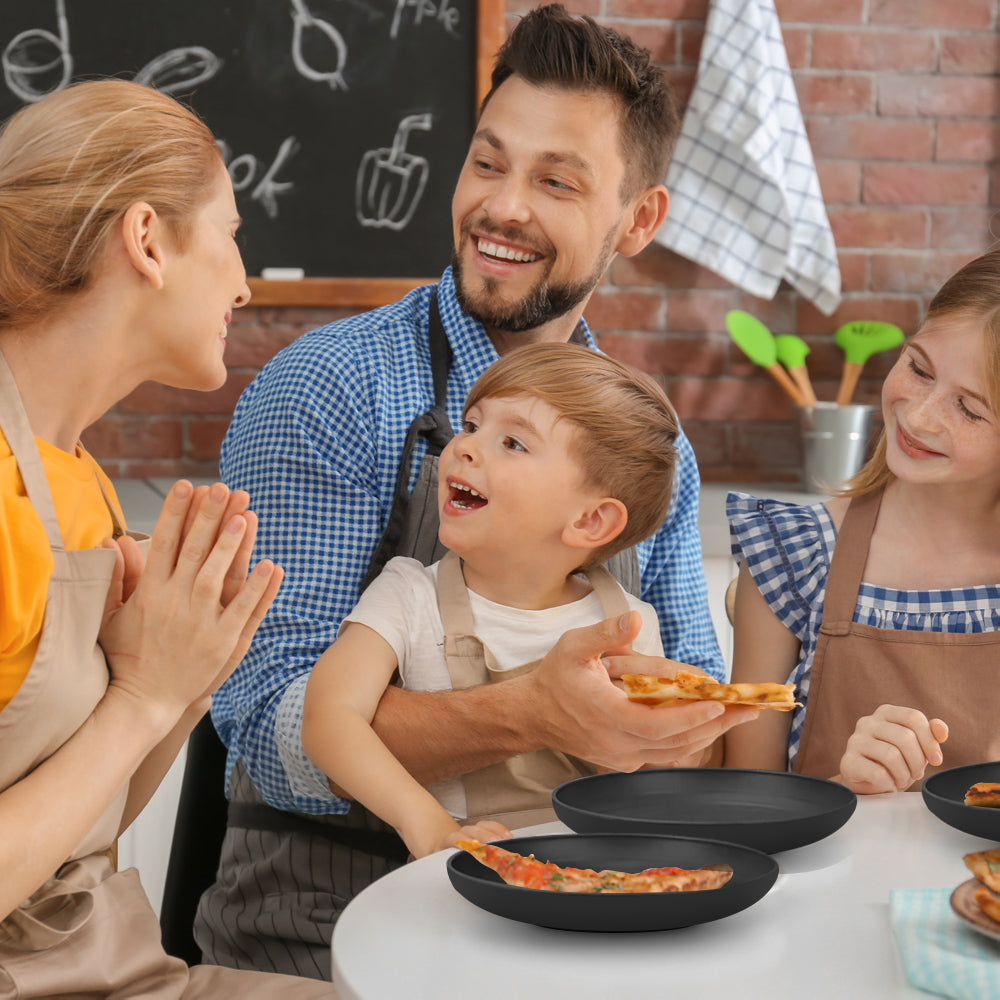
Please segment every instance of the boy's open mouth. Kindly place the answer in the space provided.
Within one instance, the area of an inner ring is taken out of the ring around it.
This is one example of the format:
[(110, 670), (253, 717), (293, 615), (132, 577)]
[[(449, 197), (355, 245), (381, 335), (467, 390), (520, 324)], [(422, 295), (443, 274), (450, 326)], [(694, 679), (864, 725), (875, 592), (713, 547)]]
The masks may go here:
[(448, 502), (453, 506), (460, 509), (475, 509), (485, 506), (488, 502), (487, 498), (470, 487), (456, 481), (448, 480), (449, 489)]

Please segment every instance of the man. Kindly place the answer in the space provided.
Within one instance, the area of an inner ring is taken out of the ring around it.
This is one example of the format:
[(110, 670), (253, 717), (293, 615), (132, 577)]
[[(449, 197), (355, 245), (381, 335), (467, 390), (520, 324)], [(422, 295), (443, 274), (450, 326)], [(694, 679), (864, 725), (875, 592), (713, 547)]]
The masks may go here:
[[(261, 522), (257, 550), (285, 567), (286, 582), (243, 665), (213, 703), (213, 719), (229, 749), (231, 807), (218, 882), (203, 897), (195, 932), (208, 960), (239, 966), (328, 975), (328, 940), (336, 913), (357, 890), (406, 859), (393, 832), (334, 792), (301, 751), (302, 706), (308, 674), (352, 606), (390, 513), (407, 430), (436, 402), (430, 342), (441, 328), (450, 352), (444, 408), (453, 424), (476, 377), (503, 352), (521, 343), (576, 339), (595, 347), (582, 318), (584, 307), (615, 254), (634, 255), (647, 246), (666, 215), (668, 197), (662, 183), (679, 120), (663, 76), (629, 39), (552, 4), (524, 16), (498, 55), (492, 81), (453, 199), (454, 257), (439, 285), (415, 290), (398, 303), (307, 333), (270, 362), (243, 395), (223, 447), (222, 474), (231, 486), (248, 489)], [(616, 770), (675, 763), (699, 752), (722, 732), (755, 713), (700, 704), (660, 710), (629, 704), (612, 682), (600, 656), (625, 648), (632, 637), (614, 621), (566, 635), (523, 686), (496, 684), (454, 692), (418, 693), (389, 688), (372, 723), (386, 744), (423, 785), (469, 772), (533, 749), (550, 747)], [(674, 501), (661, 531), (637, 548), (642, 598), (657, 607), (667, 655), (721, 677), (723, 666), (708, 611), (697, 526), (698, 474), (690, 445), (681, 434)], [(418, 437), (411, 456), (416, 464), (427, 454), (428, 443)], [(403, 495), (414, 485), (404, 464)]]

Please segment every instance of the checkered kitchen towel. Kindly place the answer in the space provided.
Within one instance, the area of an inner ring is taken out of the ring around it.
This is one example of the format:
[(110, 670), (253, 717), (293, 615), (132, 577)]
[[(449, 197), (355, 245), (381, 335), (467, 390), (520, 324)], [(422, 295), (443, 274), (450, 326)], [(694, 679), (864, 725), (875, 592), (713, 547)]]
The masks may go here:
[(958, 1000), (997, 1000), (1000, 996), (1000, 943), (966, 927), (952, 911), (949, 902), (952, 889), (936, 889), (894, 890), (890, 891), (890, 913), (892, 925), (907, 977), (914, 986), (930, 993)]
[(782, 277), (827, 315), (840, 303), (840, 274), (836, 251), (801, 114), (773, 0), (711, 0), (697, 77), (666, 180), (671, 209), (655, 240), (710, 269), (738, 287), (761, 298), (773, 298)]

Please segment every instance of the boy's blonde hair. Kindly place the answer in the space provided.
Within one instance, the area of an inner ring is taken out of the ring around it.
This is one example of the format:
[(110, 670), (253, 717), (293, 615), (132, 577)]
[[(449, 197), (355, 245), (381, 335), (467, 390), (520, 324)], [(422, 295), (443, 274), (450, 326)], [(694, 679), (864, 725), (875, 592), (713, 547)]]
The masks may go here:
[[(979, 320), (982, 326), (984, 342), (986, 395), (992, 416), (1000, 423), (1000, 248), (996, 248), (969, 262), (947, 280), (929, 304), (925, 321), (942, 317), (965, 315)], [(865, 495), (883, 487), (894, 478), (888, 466), (886, 437), (884, 429), (871, 458), (838, 495), (848, 497)]]
[(183, 251), (194, 213), (209, 200), (219, 180), (222, 159), (210, 129), (192, 112), (173, 99), (150, 88), (120, 79), (78, 83), (24, 108), (10, 118), (0, 134), (0, 325), (31, 323), (45, 317), (72, 293), (86, 288), (112, 228), (134, 202), (147, 201), (164, 220)]
[(596, 564), (652, 535), (664, 520), (671, 500), (679, 424), (674, 410), (662, 388), (651, 377), (625, 364), (580, 345), (565, 343), (541, 343), (519, 347), (502, 356), (476, 381), (465, 404), (465, 413), (483, 399), (527, 395), (543, 400), (574, 425), (570, 457), (580, 466), (586, 485), (623, 502), (628, 514), (626, 527), (613, 541), (590, 554), (584, 565)]

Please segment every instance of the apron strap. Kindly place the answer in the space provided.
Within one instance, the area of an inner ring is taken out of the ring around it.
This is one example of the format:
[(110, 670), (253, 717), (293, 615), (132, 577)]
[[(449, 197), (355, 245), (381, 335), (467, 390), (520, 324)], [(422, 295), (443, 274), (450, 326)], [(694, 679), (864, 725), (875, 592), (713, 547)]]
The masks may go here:
[(397, 554), (406, 525), (407, 510), (410, 500), (410, 482), (411, 454), (419, 435), (428, 439), (428, 456), (439, 456), (444, 447), (454, 435), (446, 410), (447, 380), (452, 356), (450, 346), (440, 316), (436, 288), (431, 295), (428, 308), (428, 332), (436, 405), (414, 419), (407, 431), (396, 480), (392, 505), (386, 527), (375, 550), (360, 588), (362, 593), (381, 571), (390, 558)]
[(15, 459), (29, 499), (43, 524), (51, 549), (61, 552), (64, 548), (62, 535), (44, 466), (12, 372), (4, 356), (0, 351), (0, 427)]
[(837, 536), (827, 582), (821, 631), (831, 634), (845, 634), (853, 621), (859, 590), (867, 560), (870, 541), (881, 503), (883, 492), (879, 491), (852, 498)]
[[(483, 683), (482, 672), (476, 669), (477, 661), (485, 661), (487, 682), (511, 679), (529, 672), (537, 667), (540, 661), (536, 660), (507, 669), (502, 669), (485, 643), (476, 636), (474, 616), (459, 557), (453, 551), (448, 551), (438, 565), (437, 590), (438, 605), (444, 631), (444, 652), (453, 686), (457, 689), (471, 687)], [(630, 607), (624, 591), (609, 571), (602, 566), (596, 566), (585, 571), (593, 589), (599, 600), (606, 618), (617, 617), (629, 611)]]

